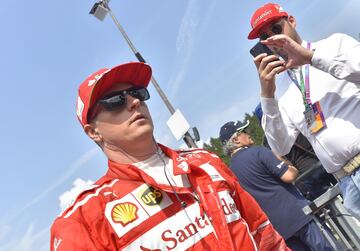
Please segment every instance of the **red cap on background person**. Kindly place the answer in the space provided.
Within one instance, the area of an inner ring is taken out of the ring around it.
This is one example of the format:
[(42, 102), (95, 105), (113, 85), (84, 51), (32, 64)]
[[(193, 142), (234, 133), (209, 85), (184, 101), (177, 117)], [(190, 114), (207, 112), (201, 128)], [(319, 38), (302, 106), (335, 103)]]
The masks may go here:
[(147, 87), (150, 81), (152, 75), (152, 71), (151, 67), (147, 64), (139, 62), (131, 62), (116, 66), (110, 69), (106, 68), (101, 69), (94, 73), (89, 76), (79, 87), (77, 100), (76, 109), (77, 116), (82, 126), (89, 123), (88, 118), (89, 112), (94, 105), (114, 84), (123, 83), (129, 83), (135, 86), (143, 87)]
[(269, 3), (261, 7), (256, 10), (253, 15), (250, 22), (252, 29), (248, 35), (248, 39), (255, 39), (259, 37), (259, 31), (265, 26), (275, 20), (282, 17), (287, 17), (289, 16), (287, 12), (282, 9), (282, 7), (277, 4)]

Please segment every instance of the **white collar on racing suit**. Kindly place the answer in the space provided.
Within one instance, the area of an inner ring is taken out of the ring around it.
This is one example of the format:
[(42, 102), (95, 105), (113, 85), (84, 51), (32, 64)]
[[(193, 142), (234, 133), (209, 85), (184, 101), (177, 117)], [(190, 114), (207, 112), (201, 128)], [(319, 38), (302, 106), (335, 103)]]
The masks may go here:
[[(158, 184), (162, 184), (169, 185), (169, 182), (176, 187), (190, 187), (189, 181), (186, 175), (173, 175), (173, 162), (170, 158), (165, 155), (163, 151), (159, 148), (157, 153), (156, 153), (147, 159), (141, 162), (133, 163), (133, 165), (137, 167), (153, 178)], [(169, 181), (166, 177), (167, 174)]]

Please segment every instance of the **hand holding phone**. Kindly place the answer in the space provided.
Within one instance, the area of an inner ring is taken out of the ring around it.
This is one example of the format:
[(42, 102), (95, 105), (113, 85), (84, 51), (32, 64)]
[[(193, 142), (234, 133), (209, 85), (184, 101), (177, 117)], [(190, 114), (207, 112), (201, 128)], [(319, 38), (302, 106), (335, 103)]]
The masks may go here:
[[(261, 84), (261, 96), (267, 98), (274, 98), (275, 90), (276, 90), (275, 81), (276, 74), (278, 74), (286, 70), (285, 66), (285, 62), (281, 59), (280, 59), (278, 54), (274, 52), (267, 46), (263, 44), (260, 41), (252, 47), (250, 51), (251, 55), (255, 58), (259, 55), (265, 53), (269, 56), (274, 55), (274, 56), (268, 58), (267, 57), (261, 58), (254, 60), (254, 62), (257, 68), (260, 82)], [(265, 63), (262, 64), (263, 59)]]

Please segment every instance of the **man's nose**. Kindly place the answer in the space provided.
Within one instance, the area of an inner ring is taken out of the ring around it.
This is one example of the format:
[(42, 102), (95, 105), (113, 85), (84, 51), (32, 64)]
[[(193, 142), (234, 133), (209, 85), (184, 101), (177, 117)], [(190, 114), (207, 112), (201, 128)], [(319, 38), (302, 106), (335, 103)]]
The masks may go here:
[(139, 107), (141, 102), (138, 98), (132, 96), (127, 94), (126, 96), (127, 100), (127, 106), (128, 110), (132, 110)]

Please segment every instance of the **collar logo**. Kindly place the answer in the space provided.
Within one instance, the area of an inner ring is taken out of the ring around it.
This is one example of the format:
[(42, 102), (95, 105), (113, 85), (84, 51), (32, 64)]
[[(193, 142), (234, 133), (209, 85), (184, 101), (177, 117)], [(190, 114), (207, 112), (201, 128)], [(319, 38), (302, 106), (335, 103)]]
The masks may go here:
[(119, 223), (124, 227), (130, 223), (131, 223), (138, 219), (138, 208), (135, 204), (128, 202), (124, 203), (121, 203), (117, 204), (112, 208), (111, 215), (112, 219), (115, 223)]
[(149, 206), (153, 206), (158, 205), (162, 202), (163, 198), (163, 196), (160, 190), (158, 190), (152, 187), (148, 187), (145, 191), (139, 193), (139, 196), (144, 203)]
[(187, 172), (189, 170), (189, 166), (187, 162), (183, 161), (184, 162), (180, 162), (177, 167), (184, 171), (185, 172)]

